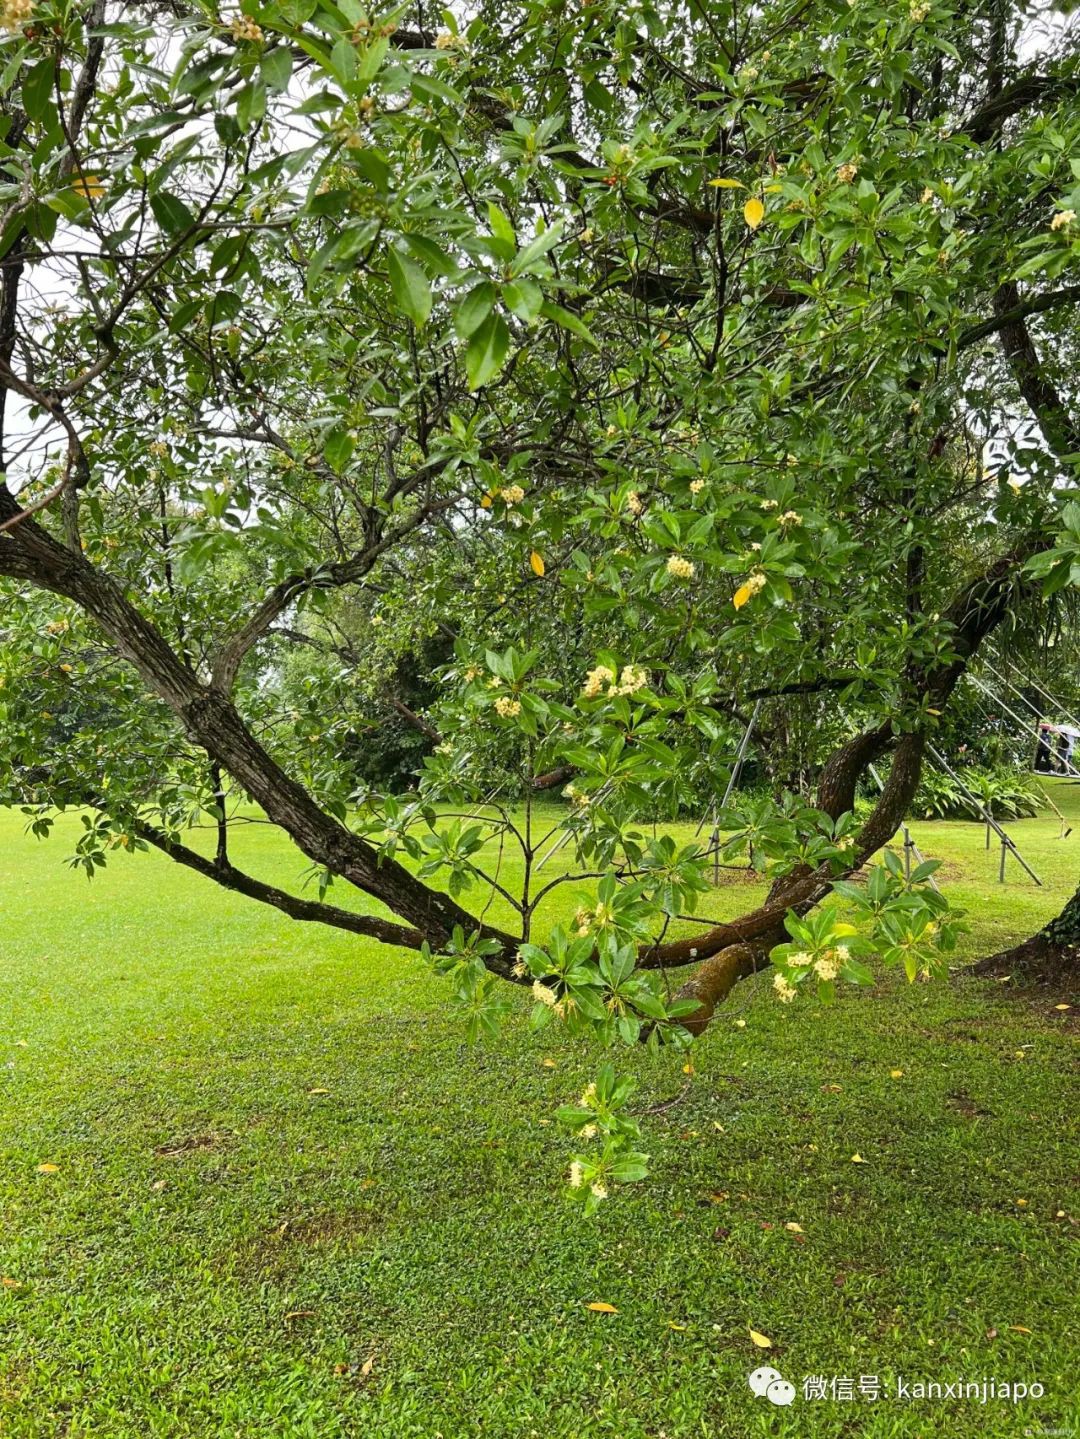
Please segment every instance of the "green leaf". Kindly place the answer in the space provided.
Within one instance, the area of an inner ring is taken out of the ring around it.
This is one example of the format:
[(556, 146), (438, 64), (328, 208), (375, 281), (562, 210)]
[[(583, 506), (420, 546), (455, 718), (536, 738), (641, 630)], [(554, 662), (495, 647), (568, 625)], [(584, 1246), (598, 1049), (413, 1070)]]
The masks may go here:
[(262, 79), (268, 90), (279, 93), (287, 89), (292, 74), (293, 64), (292, 52), (288, 46), (280, 45), (264, 54), (260, 62), (260, 72)]
[(388, 264), (391, 288), (397, 308), (419, 327), (425, 324), (431, 312), (432, 296), (430, 284), (425, 274), (415, 262), (391, 247), (388, 251)]
[(541, 315), (573, 333), (595, 348), (598, 348), (595, 340), (588, 328), (577, 316), (563, 308), (549, 301), (545, 301), (541, 308)]
[(492, 312), (476, 330), (469, 342), (466, 352), (466, 371), (470, 390), (478, 389), (496, 375), (505, 362), (509, 347), (509, 330), (501, 315)]
[(470, 337), (488, 317), (493, 309), (497, 296), (496, 288), (490, 281), (483, 281), (468, 292), (455, 311), (454, 326), (457, 333), (462, 339)]
[(22, 96), (23, 108), (31, 120), (42, 121), (49, 109), (55, 73), (55, 61), (49, 56), (39, 61), (30, 69), (23, 83)]
[(170, 192), (162, 190), (153, 195), (150, 201), (151, 209), (155, 218), (163, 230), (170, 235), (176, 235), (192, 228), (195, 224), (195, 216), (183, 200)]

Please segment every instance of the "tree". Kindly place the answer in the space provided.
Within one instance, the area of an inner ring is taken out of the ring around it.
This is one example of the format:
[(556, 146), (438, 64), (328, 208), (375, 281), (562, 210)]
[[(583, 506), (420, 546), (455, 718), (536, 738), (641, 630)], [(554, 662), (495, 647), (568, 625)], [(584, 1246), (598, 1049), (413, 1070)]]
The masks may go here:
[[(1017, 612), (1080, 577), (1080, 509), (1068, 498), (1080, 446), (1075, 370), (1080, 232), (1080, 116), (1074, 32), (1061, 17), (1033, 46), (1024, 7), (770, 1), (752, 13), (721, 4), (483, 4), (459, 24), (434, 8), (368, 14), (356, 3), (130, 4), (6, 1), (0, 361), (6, 481), (0, 492), (0, 576), (5, 577), (3, 741), (16, 797), (44, 834), (58, 805), (87, 810), (77, 861), (91, 873), (115, 846), (155, 847), (204, 876), (284, 911), (431, 955), (478, 1029), (496, 1024), (504, 981), (534, 986), (536, 1021), (681, 1043), (702, 1029), (735, 980), (772, 962), (778, 996), (870, 979), (873, 954), (917, 972), (941, 969), (957, 926), (921, 868), (908, 883), (888, 859), (862, 888), (848, 879), (891, 838), (918, 782), (923, 750), (978, 646)], [(795, 798), (717, 813), (724, 855), (750, 850), (772, 880), (767, 901), (734, 921), (694, 920), (713, 853), (641, 832), (641, 817), (720, 806), (750, 708), (759, 700), (837, 736), (813, 804)], [(348, 755), (360, 715), (354, 667), (420, 653), (453, 647), (425, 725), (439, 739), (412, 794), (357, 793)], [(300, 899), (239, 870), (229, 856), (230, 806), (252, 800), (320, 873), (320, 900)], [(588, 1204), (643, 1170), (621, 1083), (607, 1070), (570, 1124), (604, 1129), (606, 1147), (573, 1171)], [(532, 795), (569, 779), (575, 866), (541, 878)], [(572, 932), (537, 929), (541, 900), (568, 881), (593, 885)], [(1038, 432), (1011, 445), (1016, 477), (984, 470), (981, 438), (1023, 412)], [(520, 846), (526, 881), (511, 893), (478, 857), (487, 838)], [(309, 648), (333, 659), (301, 708), (281, 678)], [(860, 777), (891, 754), (884, 792), (861, 826), (852, 811)], [(393, 918), (325, 903), (332, 881), (358, 888)], [(186, 840), (200, 814), (218, 827), (212, 860)], [(690, 965), (673, 1000), (662, 975)], [(523, 795), (525, 822), (502, 799)], [(475, 823), (459, 814), (494, 799)]]

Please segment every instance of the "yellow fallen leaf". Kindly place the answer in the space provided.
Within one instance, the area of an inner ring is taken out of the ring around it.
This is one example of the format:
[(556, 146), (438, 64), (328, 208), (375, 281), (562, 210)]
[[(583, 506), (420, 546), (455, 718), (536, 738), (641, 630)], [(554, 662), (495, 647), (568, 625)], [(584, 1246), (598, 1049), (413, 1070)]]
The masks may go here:
[[(1055, 1006), (1056, 1011), (1067, 1011), (1071, 1009), (1071, 1005), (1067, 1003), (1061, 1003)], [(19, 1042), (25, 1044), (24, 1040)]]
[(851, 1158), (850, 1162), (855, 1163), (862, 1164), (867, 1162), (862, 1157), (859, 1153), (855, 1153)]
[(59, 1172), (59, 1165), (49, 1162), (45, 1162), (37, 1165), (37, 1172), (43, 1174), (50, 1174)]
[(741, 1029), (746, 1027), (746, 1019), (735, 1019), (734, 1023), (735, 1027), (737, 1027)]
[(726, 1132), (723, 1125), (720, 1122), (713, 1120), (713, 1129), (721, 1133)]
[(1033, 1334), (1031, 1329), (1021, 1325), (1011, 1325), (1008, 1326), (1011, 1331), (1026, 1334)]
[(904, 1076), (904, 1071), (901, 1069), (894, 1069), (890, 1071), (890, 1077), (894, 1079), (898, 1079)]
[(753, 230), (757, 229), (763, 221), (765, 214), (765, 208), (763, 202), (755, 197), (750, 197), (744, 206), (743, 213), (746, 224)]
[(539, 577), (543, 577), (545, 573), (545, 563), (542, 557), (536, 550), (531, 552), (529, 561), (532, 571)]
[(23, 1287), (22, 1282), (7, 1276), (0, 1278), (0, 1283), (4, 1288), (11, 1289), (19, 1289)]
[(360, 1374), (365, 1377), (370, 1375), (374, 1366), (374, 1356), (370, 1356), (361, 1367)]
[(550, 1069), (555, 1069), (557, 1065), (556, 1061), (550, 1058), (545, 1058), (542, 1062), (543, 1067)]
[(486, 493), (481, 499), (480, 504), (482, 508), (488, 509), (492, 508), (493, 498), (490, 493)]
[(310, 1089), (309, 1088), (308, 1095), (324, 1095), (330, 1093), (330, 1089), (319, 1087)]
[(784, 1227), (788, 1231), (793, 1233), (802, 1234), (806, 1232), (802, 1228), (797, 1222), (787, 1222)]
[(748, 601), (751, 597), (753, 592), (749, 584), (743, 584), (735, 593), (733, 599), (734, 606), (737, 610), (742, 608)]
[(687, 1325), (677, 1323), (673, 1321), (668, 1321), (668, 1327), (675, 1331), (682, 1332), (687, 1329)]
[(763, 1348), (769, 1348), (773, 1347), (773, 1341), (767, 1336), (760, 1332), (750, 1328), (749, 1333), (752, 1342), (756, 1347)]
[(608, 1314), (614, 1314), (619, 1312), (616, 1307), (606, 1302), (588, 1302), (585, 1307), (589, 1310), (594, 1312)]
[(1015, 1200), (1017, 1207), (1028, 1207), (1028, 1200), (1025, 1198), (1019, 1198)]
[(1015, 1058), (1019, 1060), (1024, 1060), (1026, 1057), (1024, 1050), (1015, 1050)]
[(708, 182), (711, 187), (722, 189), (742, 189), (746, 187), (740, 181), (730, 178), (716, 178)]
[(692, 1062), (688, 1062), (683, 1066), (682, 1073), (689, 1075), (693, 1075), (695, 1071)]

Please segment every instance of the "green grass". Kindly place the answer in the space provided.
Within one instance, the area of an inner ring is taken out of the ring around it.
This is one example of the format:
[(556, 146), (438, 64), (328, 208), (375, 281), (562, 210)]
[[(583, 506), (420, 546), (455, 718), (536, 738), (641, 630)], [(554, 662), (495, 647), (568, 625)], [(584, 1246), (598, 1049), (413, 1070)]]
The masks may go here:
[[(1068, 1080), (1073, 1013), (1054, 1008), (1066, 995), (1013, 996), (996, 982), (909, 986), (890, 977), (871, 992), (844, 992), (834, 1007), (776, 1004), (766, 975), (743, 984), (695, 1052), (692, 1082), (677, 1055), (624, 1055), (641, 1079), (640, 1108), (679, 1096), (644, 1122), (655, 1171), (585, 1222), (561, 1192), (569, 1144), (551, 1116), (592, 1073), (597, 1057), (551, 1033), (529, 1036), (524, 998), (500, 1041), (467, 1046), (442, 986), (416, 958), (286, 918), (218, 890), (157, 856), (118, 857), (92, 885), (63, 868), (76, 821), (46, 845), (24, 836), (21, 816), (0, 813), (3, 1076), (0, 1273), (20, 1286), (0, 1288), (0, 1435), (140, 1439), (295, 1436), (677, 1439), (720, 1435), (1011, 1436), (1069, 1425), (1077, 1415), (1076, 1272), (1069, 1268), (1075, 1093)], [(1080, 787), (1055, 787), (1078, 832), (1062, 842), (1052, 816), (1010, 826), (1047, 885), (1038, 891), (1011, 862), (1004, 887), (976, 824), (922, 824), (915, 835), (928, 855), (945, 859), (949, 894), (972, 913), (971, 956), (1033, 931), (1075, 887), (1080, 851)], [(1047, 1397), (1019, 1405), (804, 1400), (783, 1411), (751, 1396), (746, 1375), (767, 1361), (799, 1385), (806, 1374), (1043, 1382)], [(246, 827), (237, 854), (267, 878), (295, 879), (295, 860), (268, 828)], [(757, 892), (740, 881), (725, 885), (711, 909), (732, 915)], [(749, 1326), (773, 1338), (768, 1355), (750, 1344)], [(614, 1316), (587, 1311), (590, 1300), (617, 1305)]]

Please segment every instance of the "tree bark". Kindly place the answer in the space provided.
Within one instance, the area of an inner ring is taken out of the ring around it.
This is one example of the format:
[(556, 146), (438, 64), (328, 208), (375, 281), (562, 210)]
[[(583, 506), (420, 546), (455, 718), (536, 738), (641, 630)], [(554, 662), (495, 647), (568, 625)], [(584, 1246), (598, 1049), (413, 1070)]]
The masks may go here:
[(1034, 935), (1018, 944), (984, 958), (959, 973), (982, 977), (996, 977), (1011, 975), (1032, 983), (1055, 985), (1064, 983), (1075, 984), (1080, 973), (1080, 886), (1059, 914)]

